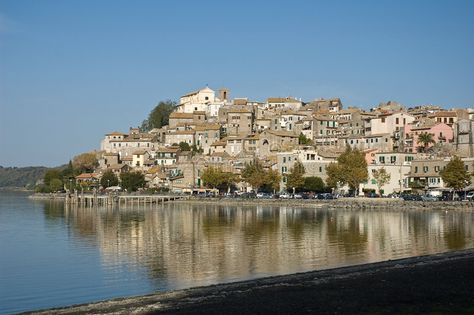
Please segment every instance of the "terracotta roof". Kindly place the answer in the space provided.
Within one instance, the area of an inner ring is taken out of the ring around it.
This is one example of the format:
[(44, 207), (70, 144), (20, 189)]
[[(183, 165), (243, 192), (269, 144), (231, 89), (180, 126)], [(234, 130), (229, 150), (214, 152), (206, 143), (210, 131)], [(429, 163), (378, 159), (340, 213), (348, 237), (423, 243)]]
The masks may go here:
[(228, 111), (228, 113), (251, 113), (251, 110), (250, 109), (238, 108), (230, 108)]
[(194, 135), (195, 133), (195, 131), (193, 130), (179, 130), (172, 132), (167, 135)]
[(115, 170), (122, 169), (124, 167), (128, 167), (128, 165), (124, 164), (116, 164), (112, 165), (108, 167), (107, 168), (107, 169), (111, 169)]
[(260, 139), (260, 135), (259, 134), (255, 134), (253, 135), (248, 135), (245, 139), (253, 140), (253, 139), (257, 140)]
[(204, 124), (200, 125), (196, 125), (195, 129), (196, 131), (213, 130), (220, 130), (221, 126), (218, 124)]
[(161, 166), (152, 166), (154, 167), (150, 167), (150, 168), (147, 172), (147, 174), (155, 174), (161, 171)]
[(269, 98), (267, 99), (267, 103), (301, 103), (301, 102), (293, 98), (287, 97), (283, 98), (279, 97), (275, 97), (273, 98)]
[(217, 141), (216, 141), (210, 145), (213, 146), (226, 146), (227, 143), (225, 143), (227, 142), (222, 140), (224, 139)]
[(215, 152), (210, 155), (212, 157), (230, 157), (230, 155), (226, 152)]
[(109, 136), (112, 135), (112, 136), (114, 135), (119, 136), (123, 136), (127, 135), (127, 134), (115, 131), (107, 134), (105, 135)]
[(77, 179), (96, 179), (98, 178), (98, 174), (96, 173), (83, 173), (75, 177)]
[(159, 149), (155, 152), (168, 153), (174, 153), (179, 151), (179, 148), (177, 147), (160, 147), (162, 148), (157, 148)]
[(134, 150), (133, 155), (143, 155), (148, 152), (145, 150), (138, 150), (136, 151), (135, 152)]
[(428, 117), (457, 117), (457, 113), (452, 111), (440, 111), (429, 115)]
[(193, 119), (193, 114), (191, 113), (182, 113), (174, 112), (170, 114), (169, 118), (172, 119)]
[(233, 104), (236, 105), (246, 105), (248, 101), (247, 99), (241, 98), (237, 98), (233, 100)]
[(133, 159), (134, 158), (130, 156), (126, 156), (120, 159), (123, 161), (132, 161)]
[(300, 137), (292, 132), (281, 130), (275, 131), (277, 130), (271, 130), (267, 129), (263, 132), (267, 132), (274, 135), (284, 137), (290, 137), (297, 138)]
[(194, 110), (193, 115), (203, 115), (204, 114), (205, 116), (206, 112), (204, 111), (195, 111)]

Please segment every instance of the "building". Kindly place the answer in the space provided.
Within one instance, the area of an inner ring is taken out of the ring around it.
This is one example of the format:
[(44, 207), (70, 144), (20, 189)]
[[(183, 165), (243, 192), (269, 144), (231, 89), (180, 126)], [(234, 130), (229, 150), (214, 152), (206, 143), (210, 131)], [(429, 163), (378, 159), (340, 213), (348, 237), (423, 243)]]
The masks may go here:
[(376, 152), (373, 159), (369, 165), (368, 163), (368, 170), (369, 178), (367, 182), (360, 187), (365, 190), (372, 190), (378, 193), (377, 181), (374, 177), (374, 172), (384, 168), (385, 170), (390, 176), (390, 181), (381, 187), (384, 195), (395, 193), (399, 193), (410, 189), (408, 185), (408, 178), (411, 168), (411, 163), (416, 156), (414, 153), (386, 152)]
[(419, 138), (420, 134), (425, 133), (432, 134), (432, 138), (435, 143), (428, 144), (427, 148), (431, 147), (435, 144), (440, 143), (449, 143), (453, 142), (454, 134), (452, 128), (447, 125), (443, 123), (438, 123), (432, 120), (426, 118), (411, 124), (406, 125), (404, 131), (405, 137), (405, 141), (404, 148), (405, 152), (418, 152), (422, 151), (423, 144), (419, 142)]
[(457, 153), (461, 156), (466, 157), (474, 157), (474, 120), (465, 119), (461, 119), (454, 124), (454, 137), (455, 149)]

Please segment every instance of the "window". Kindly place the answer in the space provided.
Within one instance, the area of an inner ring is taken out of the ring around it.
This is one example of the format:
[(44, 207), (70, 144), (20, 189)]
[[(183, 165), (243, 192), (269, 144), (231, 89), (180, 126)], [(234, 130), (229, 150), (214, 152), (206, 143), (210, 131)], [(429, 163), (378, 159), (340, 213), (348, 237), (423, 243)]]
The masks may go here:
[(286, 157), (283, 157), (283, 163), (286, 163)]
[(429, 168), (428, 166), (423, 166), (423, 171), (424, 173), (428, 172)]
[(385, 156), (379, 156), (379, 162), (383, 164), (385, 163)]
[(393, 163), (397, 162), (396, 161), (396, 156), (391, 156), (390, 158), (390, 162)]
[(435, 172), (439, 172), (440, 171), (440, 167), (439, 166), (435, 166), (434, 168)]
[(381, 122), (384, 123), (385, 123), (385, 118), (381, 118)]
[(319, 170), (319, 172), (322, 173), (322, 167), (320, 165)]
[(395, 124), (397, 124), (398, 126), (399, 122), (399, 118), (396, 118), (395, 120)]
[(414, 171), (416, 173), (418, 173), (418, 168), (419, 167), (415, 166)]
[(210, 99), (209, 98), (207, 95), (205, 98), (206, 101)]

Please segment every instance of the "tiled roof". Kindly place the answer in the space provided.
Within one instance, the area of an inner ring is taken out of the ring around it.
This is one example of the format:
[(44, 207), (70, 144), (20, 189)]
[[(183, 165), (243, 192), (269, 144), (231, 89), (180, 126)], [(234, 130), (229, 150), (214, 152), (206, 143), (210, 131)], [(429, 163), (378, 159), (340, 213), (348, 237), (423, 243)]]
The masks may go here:
[(273, 98), (269, 98), (267, 99), (267, 103), (301, 103), (301, 102), (293, 98), (288, 97), (284, 98), (279, 97), (275, 97)]
[(193, 119), (193, 114), (191, 113), (182, 113), (174, 112), (170, 114), (169, 118), (172, 119)]

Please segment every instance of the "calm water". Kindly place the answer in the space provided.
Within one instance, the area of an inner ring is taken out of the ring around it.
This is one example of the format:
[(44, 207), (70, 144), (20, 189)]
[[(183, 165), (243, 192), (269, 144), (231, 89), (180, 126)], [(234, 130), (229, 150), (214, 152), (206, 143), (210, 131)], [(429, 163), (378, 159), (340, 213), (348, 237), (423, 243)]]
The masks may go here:
[(443, 211), (359, 211), (333, 210), (293, 207), (254, 206), (190, 205), (168, 204), (164, 206), (113, 209), (67, 208), (60, 202), (32, 202), (22, 193), (0, 193), (0, 314), (81, 303), (116, 297), (144, 294), (153, 292), (312, 270), (462, 249), (474, 247), (474, 216), (472, 212), (447, 213)]

